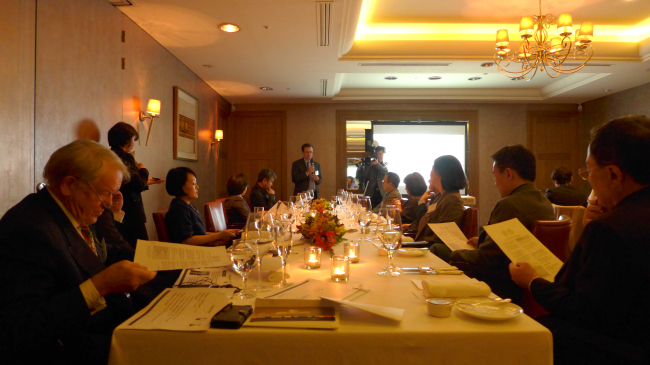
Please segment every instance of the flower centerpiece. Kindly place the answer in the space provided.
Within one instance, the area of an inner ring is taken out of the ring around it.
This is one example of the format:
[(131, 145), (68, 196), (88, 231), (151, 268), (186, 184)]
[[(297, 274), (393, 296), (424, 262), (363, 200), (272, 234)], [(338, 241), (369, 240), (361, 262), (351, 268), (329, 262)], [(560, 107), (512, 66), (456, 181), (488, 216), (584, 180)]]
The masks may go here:
[(344, 240), (343, 236), (346, 232), (345, 226), (341, 223), (339, 221), (338, 217), (327, 212), (320, 213), (315, 216), (307, 216), (305, 222), (298, 227), (299, 231), (306, 239), (311, 240), (313, 244), (327, 251), (332, 251), (332, 247), (336, 244)]
[(331, 203), (328, 200), (320, 198), (312, 201), (311, 208), (318, 211), (318, 213), (323, 213), (328, 212), (333, 210)]

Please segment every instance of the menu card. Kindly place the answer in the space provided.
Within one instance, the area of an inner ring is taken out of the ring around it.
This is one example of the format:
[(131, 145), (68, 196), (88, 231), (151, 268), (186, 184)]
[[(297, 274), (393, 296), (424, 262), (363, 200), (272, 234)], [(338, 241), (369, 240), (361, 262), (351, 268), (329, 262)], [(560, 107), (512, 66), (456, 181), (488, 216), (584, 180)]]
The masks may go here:
[(469, 250), (475, 249), (467, 243), (467, 238), (455, 222), (448, 222), (446, 223), (434, 223), (428, 224), (432, 231), (453, 251), (466, 249)]
[(542, 278), (552, 282), (564, 263), (560, 260), (533, 235), (516, 217), (507, 221), (486, 226), (483, 227), (493, 240), (513, 263), (526, 262), (532, 266)]
[(205, 247), (163, 242), (138, 240), (134, 262), (145, 266), (151, 271), (175, 270), (178, 269), (207, 267), (230, 266), (230, 260), (227, 254), (224, 246), (212, 247)]

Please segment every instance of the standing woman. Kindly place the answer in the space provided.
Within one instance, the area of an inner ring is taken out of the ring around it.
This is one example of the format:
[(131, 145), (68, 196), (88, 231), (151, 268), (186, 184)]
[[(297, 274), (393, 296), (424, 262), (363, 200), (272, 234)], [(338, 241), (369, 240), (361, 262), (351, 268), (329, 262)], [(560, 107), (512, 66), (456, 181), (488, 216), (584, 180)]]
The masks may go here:
[(148, 236), (145, 224), (146, 222), (146, 217), (141, 194), (144, 190), (148, 190), (148, 185), (164, 183), (164, 180), (149, 178), (149, 173), (144, 164), (136, 162), (134, 155), (134, 142), (139, 139), (139, 135), (133, 126), (123, 122), (119, 122), (110, 129), (108, 133), (108, 141), (112, 151), (120, 157), (128, 169), (130, 174), (130, 181), (120, 187), (120, 192), (122, 193), (124, 202), (122, 208), (125, 213), (122, 235), (131, 246), (135, 248), (138, 239), (148, 240)]

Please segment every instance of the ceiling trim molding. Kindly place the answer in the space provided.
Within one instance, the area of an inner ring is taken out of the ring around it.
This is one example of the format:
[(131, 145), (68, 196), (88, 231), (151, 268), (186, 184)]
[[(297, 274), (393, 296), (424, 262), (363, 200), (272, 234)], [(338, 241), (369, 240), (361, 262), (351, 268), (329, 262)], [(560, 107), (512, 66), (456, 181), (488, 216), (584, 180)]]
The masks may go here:
[(340, 57), (350, 51), (354, 43), (361, 10), (363, 4), (363, 0), (344, 0), (343, 9), (341, 36), (339, 44), (339, 52), (338, 56)]
[(581, 81), (572, 84), (559, 90), (547, 94), (543, 94), (545, 99), (551, 98), (569, 91), (579, 87), (583, 86), (600, 79), (611, 75), (611, 73), (600, 73), (602, 74), (597, 74), (591, 77)]

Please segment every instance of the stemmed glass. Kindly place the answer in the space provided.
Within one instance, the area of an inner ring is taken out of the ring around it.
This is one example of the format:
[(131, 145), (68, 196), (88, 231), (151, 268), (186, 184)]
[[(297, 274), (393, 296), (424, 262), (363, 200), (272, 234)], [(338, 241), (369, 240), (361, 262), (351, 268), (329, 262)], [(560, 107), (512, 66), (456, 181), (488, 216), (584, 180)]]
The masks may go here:
[[(258, 273), (258, 277), (261, 285), (261, 261), (262, 252), (260, 252), (260, 248), (261, 232), (262, 222), (264, 214), (263, 210), (258, 211), (254, 212), (249, 214), (245, 229), (245, 238), (249, 245), (256, 250), (256, 254)], [(260, 291), (264, 290), (260, 284), (254, 287)]]
[(314, 197), (314, 192), (313, 190), (309, 190), (308, 189), (307, 194), (310, 204), (313, 201)]
[(293, 214), (294, 226), (292, 226), (292, 233), (297, 233), (297, 219), (298, 214), (301, 210), (301, 200), (299, 196), (291, 196), (287, 206), (289, 207)]
[(281, 220), (276, 229), (276, 245), (278, 254), (281, 258), (282, 268), (283, 275), (280, 283), (273, 287), (282, 288), (292, 285), (287, 282), (286, 277), (286, 270), (287, 256), (291, 253), (292, 249), (292, 237), (291, 230), (290, 221)]
[(250, 242), (243, 240), (233, 240), (233, 244), (231, 248), (230, 257), (233, 268), (243, 279), (243, 289), (238, 293), (232, 295), (233, 299), (241, 299), (254, 298), (256, 295), (248, 290), (247, 282), (248, 274), (252, 271), (256, 264), (257, 260), (257, 256), (256, 249), (250, 246)]
[(359, 224), (361, 228), (362, 234), (361, 242), (367, 241), (371, 240), (366, 238), (366, 228), (370, 225), (372, 218), (372, 213), (371, 213), (367, 211), (360, 211), (357, 216), (358, 218)]
[(385, 271), (378, 272), (378, 275), (389, 277), (398, 276), (400, 275), (398, 268), (393, 265), (393, 254), (401, 245), (401, 225), (397, 224), (387, 224), (379, 227), (378, 228), (377, 234), (388, 254), (388, 264)]

